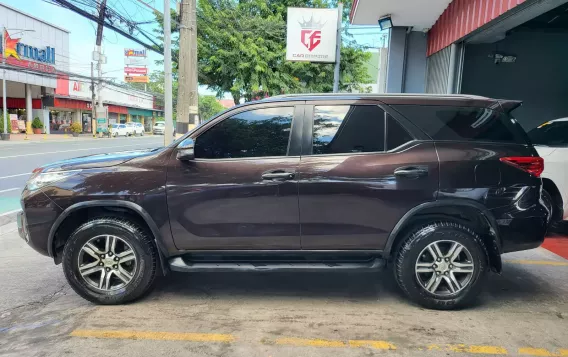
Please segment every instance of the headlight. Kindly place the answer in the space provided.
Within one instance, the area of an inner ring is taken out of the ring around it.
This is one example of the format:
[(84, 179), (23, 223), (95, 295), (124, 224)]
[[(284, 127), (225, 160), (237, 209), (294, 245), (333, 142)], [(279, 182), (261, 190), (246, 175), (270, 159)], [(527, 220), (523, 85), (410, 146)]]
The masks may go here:
[(32, 191), (69, 177), (77, 174), (81, 172), (81, 170), (72, 170), (68, 171), (60, 171), (40, 173), (34, 175), (28, 180), (27, 184), (27, 188)]

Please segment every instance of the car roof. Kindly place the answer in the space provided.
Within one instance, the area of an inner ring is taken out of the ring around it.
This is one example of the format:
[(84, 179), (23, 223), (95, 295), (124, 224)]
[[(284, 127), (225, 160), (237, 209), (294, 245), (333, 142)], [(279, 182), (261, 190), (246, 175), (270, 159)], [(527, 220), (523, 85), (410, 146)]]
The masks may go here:
[(520, 105), (521, 101), (511, 100), (495, 99), (481, 96), (464, 94), (435, 94), (413, 93), (396, 93), (374, 94), (334, 93), (315, 93), (313, 94), (290, 94), (280, 95), (238, 105), (235, 107), (240, 107), (254, 104), (267, 103), (272, 103), (296, 101), (308, 101), (312, 102), (323, 101), (327, 102), (331, 101), (346, 100), (379, 101), (388, 105), (402, 105), (406, 104), (419, 105), (441, 105), (464, 106), (487, 107), (497, 107), (502, 106), (507, 111), (512, 110)]

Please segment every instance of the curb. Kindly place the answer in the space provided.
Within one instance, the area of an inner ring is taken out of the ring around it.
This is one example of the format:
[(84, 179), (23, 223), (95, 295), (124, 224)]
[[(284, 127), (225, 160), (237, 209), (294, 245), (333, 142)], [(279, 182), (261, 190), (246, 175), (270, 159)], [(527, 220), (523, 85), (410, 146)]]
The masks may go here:
[(17, 211), (12, 211), (1, 214), (0, 215), (0, 235), (6, 233), (12, 232), (13, 230), (17, 230), (17, 214), (22, 210), (15, 210)]

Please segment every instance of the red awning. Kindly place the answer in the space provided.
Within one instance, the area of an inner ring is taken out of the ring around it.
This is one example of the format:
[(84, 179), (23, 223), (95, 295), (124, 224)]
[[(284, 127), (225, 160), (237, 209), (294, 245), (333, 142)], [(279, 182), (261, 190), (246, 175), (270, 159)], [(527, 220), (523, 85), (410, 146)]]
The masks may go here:
[(128, 110), (127, 107), (120, 106), (114, 105), (110, 105), (109, 103), (108, 107), (108, 111), (109, 113), (128, 114)]
[(75, 109), (91, 110), (92, 107), (91, 102), (64, 98), (54, 98), (54, 107), (58, 108)]
[[(6, 98), (7, 109), (25, 109), (26, 107), (25, 98)], [(32, 108), (35, 109), (41, 109), (42, 107), (41, 103), (41, 99), (32, 99)], [(0, 101), (0, 108), (2, 108), (2, 101)]]

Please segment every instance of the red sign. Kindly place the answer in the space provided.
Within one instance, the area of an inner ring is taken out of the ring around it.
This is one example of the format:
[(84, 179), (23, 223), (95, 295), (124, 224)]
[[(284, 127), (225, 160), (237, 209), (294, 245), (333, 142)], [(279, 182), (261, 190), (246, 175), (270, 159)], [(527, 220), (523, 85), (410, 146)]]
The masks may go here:
[[(6, 63), (10, 65), (29, 69), (35, 71), (43, 72), (48, 73), (56, 73), (56, 70), (54, 66), (49, 65), (41, 63), (24, 60), (19, 60), (11, 56), (6, 58)], [(3, 58), (0, 54), (0, 60)]]
[(301, 41), (302, 43), (310, 52), (318, 46), (321, 42), (321, 30), (306, 29), (302, 29), (301, 32)]
[(128, 75), (134, 74), (138, 74), (145, 75), (148, 73), (148, 69), (145, 67), (125, 67), (124, 70)]

